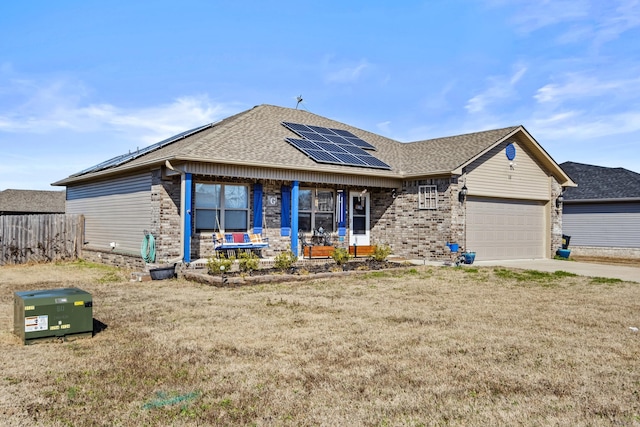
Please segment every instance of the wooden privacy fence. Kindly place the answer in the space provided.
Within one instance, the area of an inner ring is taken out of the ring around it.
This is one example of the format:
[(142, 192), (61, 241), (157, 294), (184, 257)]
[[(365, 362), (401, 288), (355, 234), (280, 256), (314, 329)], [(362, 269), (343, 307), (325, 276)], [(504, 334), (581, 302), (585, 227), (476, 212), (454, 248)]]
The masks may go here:
[(42, 262), (78, 258), (81, 254), (84, 231), (84, 219), (83, 215), (59, 214), (41, 214), (39, 215), (0, 215), (0, 265), (11, 264), (19, 264), (29, 262)]

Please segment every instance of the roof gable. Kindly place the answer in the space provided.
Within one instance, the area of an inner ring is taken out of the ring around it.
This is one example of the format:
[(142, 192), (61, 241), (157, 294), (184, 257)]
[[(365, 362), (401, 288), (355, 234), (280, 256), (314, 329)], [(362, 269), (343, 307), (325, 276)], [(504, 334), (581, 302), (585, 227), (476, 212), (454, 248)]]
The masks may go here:
[(580, 200), (633, 199), (640, 199), (640, 174), (623, 168), (611, 168), (572, 162), (565, 162), (560, 165), (565, 172), (579, 185), (575, 188), (567, 189), (564, 194), (565, 201)]
[(514, 132), (519, 127), (515, 126), (506, 128), (472, 133), (455, 136), (439, 138), (408, 143), (404, 149), (404, 172), (409, 175), (440, 171), (449, 172), (459, 168), (477, 157)]

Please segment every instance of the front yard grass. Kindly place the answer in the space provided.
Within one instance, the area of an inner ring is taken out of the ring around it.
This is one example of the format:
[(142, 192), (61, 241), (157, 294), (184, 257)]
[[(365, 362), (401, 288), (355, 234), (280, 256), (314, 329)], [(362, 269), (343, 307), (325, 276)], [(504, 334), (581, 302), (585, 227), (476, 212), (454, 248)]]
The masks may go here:
[[(445, 425), (640, 425), (640, 335), (631, 328), (640, 327), (640, 284), (593, 279), (562, 272), (551, 273), (493, 268), (418, 267), (394, 271), (379, 271), (332, 279), (310, 279), (305, 282), (265, 284), (235, 288), (218, 288), (177, 279), (147, 282), (129, 282), (127, 272), (83, 263), (0, 267), (0, 414), (8, 425), (138, 426), (143, 425), (244, 425), (277, 426), (321, 425), (410, 426)], [(24, 347), (13, 333), (13, 291), (77, 286), (93, 294), (95, 319), (105, 325), (93, 338), (61, 343), (42, 343)]]

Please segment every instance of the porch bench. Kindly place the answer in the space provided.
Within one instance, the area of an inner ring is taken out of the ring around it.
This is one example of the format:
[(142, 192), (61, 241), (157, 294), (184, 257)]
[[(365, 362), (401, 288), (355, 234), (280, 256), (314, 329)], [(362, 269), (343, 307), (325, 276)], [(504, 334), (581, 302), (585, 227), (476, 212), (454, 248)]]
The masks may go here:
[(351, 256), (358, 257), (368, 257), (374, 255), (376, 246), (365, 245), (359, 246), (354, 246), (356, 245), (352, 246), (349, 246), (349, 253)]
[(268, 238), (263, 238), (260, 234), (248, 233), (218, 233), (220, 232), (212, 234), (215, 252), (225, 251), (229, 252), (244, 251), (251, 251), (256, 252), (270, 246), (269, 245)]
[(315, 258), (330, 258), (335, 250), (334, 246), (307, 245), (306, 245), (303, 248), (303, 257), (310, 258), (308, 259)]

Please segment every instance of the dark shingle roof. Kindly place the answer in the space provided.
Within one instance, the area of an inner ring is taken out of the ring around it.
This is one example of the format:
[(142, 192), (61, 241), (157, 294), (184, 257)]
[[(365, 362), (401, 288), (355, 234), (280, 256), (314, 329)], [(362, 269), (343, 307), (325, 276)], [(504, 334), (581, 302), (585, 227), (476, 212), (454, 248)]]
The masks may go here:
[(471, 160), (479, 154), (496, 143), (502, 140), (515, 131), (519, 126), (505, 128), (472, 133), (455, 136), (439, 138), (409, 143), (404, 148), (404, 172), (408, 174), (416, 174), (423, 172), (451, 171)]
[[(72, 176), (53, 185), (64, 185), (103, 177), (107, 174), (116, 173), (163, 164), (165, 160), (239, 165), (272, 168), (366, 175), (399, 179), (407, 177), (426, 176), (453, 172), (497, 143), (518, 131), (526, 132), (521, 126), (517, 126), (444, 138), (408, 143), (403, 143), (307, 111), (268, 105), (260, 105), (205, 127), (192, 134), (125, 163), (108, 169)], [(373, 145), (376, 149), (372, 155), (391, 166), (391, 170), (384, 170), (353, 166), (317, 163), (287, 142), (286, 137), (299, 138), (295, 133), (283, 126), (282, 122), (298, 123), (347, 130)], [(554, 162), (556, 173), (563, 174)]]
[(65, 191), (18, 190), (12, 189), (8, 189), (0, 192), (0, 213), (65, 213)]
[(570, 162), (565, 162), (559, 165), (572, 179), (578, 186), (574, 188), (567, 188), (564, 193), (565, 201), (580, 200), (625, 199), (640, 199), (640, 174), (634, 172), (623, 168), (613, 168)]

